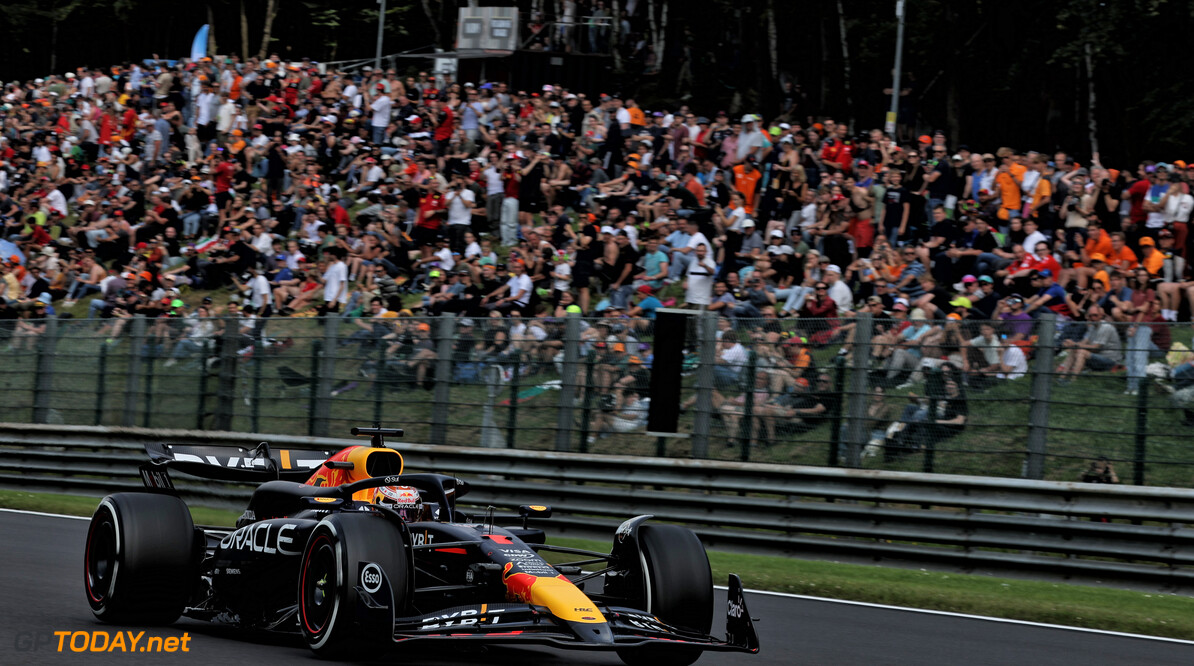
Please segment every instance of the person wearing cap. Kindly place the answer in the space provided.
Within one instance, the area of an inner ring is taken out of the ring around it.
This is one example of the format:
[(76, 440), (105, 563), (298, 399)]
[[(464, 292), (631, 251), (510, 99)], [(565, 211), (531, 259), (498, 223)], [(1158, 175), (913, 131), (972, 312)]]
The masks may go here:
[(643, 334), (652, 334), (654, 322), (656, 315), (656, 310), (664, 306), (655, 294), (655, 290), (648, 284), (641, 284), (635, 290), (631, 306), (627, 309), (627, 315), (635, 319), (633, 325), (636, 331)]
[(1070, 294), (1060, 285), (1055, 282), (1052, 269), (1032, 270), (1028, 276), (1032, 285), (1038, 292), (1025, 302), (1025, 312), (1031, 313), (1038, 312), (1043, 308), (1051, 310), (1064, 320), (1068, 320), (1079, 311)]
[(482, 298), (482, 306), (488, 310), (496, 310), (506, 314), (513, 310), (523, 310), (529, 305), (533, 292), (533, 285), (531, 279), (526, 273), (526, 264), (519, 258), (510, 263), (510, 277), (502, 287)]
[(1068, 351), (1058, 373), (1057, 383), (1065, 385), (1070, 383), (1087, 368), (1093, 371), (1108, 371), (1123, 361), (1123, 344), (1119, 334), (1114, 325), (1109, 322), (1103, 308), (1096, 305), (1089, 308), (1086, 313), (1086, 331), (1081, 340), (1066, 339), (1062, 343), (1063, 350)]
[[(762, 177), (762, 173), (757, 166), (757, 160), (753, 154), (745, 156), (742, 162), (731, 169), (734, 190), (742, 195), (742, 205), (747, 215), (754, 215)], [(740, 153), (742, 148), (740, 143), (739, 149)], [(748, 133), (744, 129), (743, 134)], [(759, 132), (760, 138), (763, 133)]]

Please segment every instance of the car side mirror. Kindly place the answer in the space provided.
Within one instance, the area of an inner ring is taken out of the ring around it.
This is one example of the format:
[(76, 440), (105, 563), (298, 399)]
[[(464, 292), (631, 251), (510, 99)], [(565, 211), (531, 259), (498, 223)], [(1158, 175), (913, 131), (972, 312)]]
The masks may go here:
[(546, 505), (520, 505), (519, 510), (519, 514), (523, 520), (523, 528), (527, 529), (530, 517), (541, 518), (550, 518), (552, 514), (552, 510), (550, 506)]

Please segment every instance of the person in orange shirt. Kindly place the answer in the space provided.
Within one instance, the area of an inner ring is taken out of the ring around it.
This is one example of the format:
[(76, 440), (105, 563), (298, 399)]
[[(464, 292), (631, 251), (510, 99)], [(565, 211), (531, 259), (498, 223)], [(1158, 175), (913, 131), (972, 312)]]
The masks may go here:
[(1030, 162), (1030, 168), (1039, 175), (1031, 193), (1030, 210), (1030, 216), (1042, 222), (1046, 206), (1051, 202), (1053, 193), (1052, 183), (1045, 174), (1046, 164), (1045, 158), (1039, 154), (1033, 156)]
[(744, 208), (748, 215), (754, 215), (754, 207), (757, 196), (757, 190), (762, 173), (756, 166), (756, 159), (752, 156), (748, 156), (745, 161), (732, 169), (734, 176), (734, 188), (742, 194), (745, 204)]
[(1000, 194), (1000, 210), (997, 216), (1002, 220), (1008, 220), (1012, 217), (1019, 217), (1022, 204), (1021, 191), (1020, 187), (1027, 169), (1024, 165), (1015, 162), (1015, 152), (1010, 148), (999, 148), (997, 155), (1001, 160), (1001, 164), (996, 175), (995, 182)]
[(1105, 256), (1113, 252), (1111, 237), (1105, 230), (1101, 229), (1099, 220), (1096, 216), (1089, 219), (1087, 230), (1087, 239), (1085, 244), (1083, 261), (1088, 264), (1090, 259), (1096, 252)]
[[(1093, 253), (1090, 257), (1090, 267), (1083, 269), (1078, 269), (1089, 271), (1093, 280), (1102, 283), (1105, 291), (1110, 291), (1110, 281), (1109, 276), (1106, 270), (1106, 257), (1101, 253)], [(1085, 282), (1080, 273), (1079, 282), (1080, 288), (1085, 288)]]
[(642, 130), (646, 125), (646, 117), (644, 112), (633, 99), (626, 99), (625, 105), (630, 117), (630, 125), (633, 130)]
[(1164, 254), (1157, 250), (1155, 240), (1151, 237), (1145, 236), (1140, 239), (1139, 243), (1143, 256), (1140, 263), (1148, 272), (1152, 277), (1159, 277), (1164, 264), (1165, 258)]
[(1139, 264), (1137, 257), (1133, 251), (1125, 245), (1125, 235), (1121, 232), (1116, 232), (1111, 234), (1111, 242), (1112, 248), (1111, 252), (1107, 253), (1107, 262), (1111, 270), (1126, 271), (1135, 269)]
[(685, 166), (684, 170), (682, 183), (696, 198), (699, 207), (704, 208), (707, 204), (705, 188), (696, 177), (698, 169), (695, 163), (690, 163)]

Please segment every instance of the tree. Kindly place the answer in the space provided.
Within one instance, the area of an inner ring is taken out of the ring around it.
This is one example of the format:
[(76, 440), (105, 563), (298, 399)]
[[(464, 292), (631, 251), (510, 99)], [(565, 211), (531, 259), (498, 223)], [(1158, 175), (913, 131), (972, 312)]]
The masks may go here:
[(278, 11), (278, 4), (277, 0), (267, 0), (266, 13), (262, 42), (257, 57), (262, 60), (267, 56), (270, 44), (273, 24), (276, 18)]

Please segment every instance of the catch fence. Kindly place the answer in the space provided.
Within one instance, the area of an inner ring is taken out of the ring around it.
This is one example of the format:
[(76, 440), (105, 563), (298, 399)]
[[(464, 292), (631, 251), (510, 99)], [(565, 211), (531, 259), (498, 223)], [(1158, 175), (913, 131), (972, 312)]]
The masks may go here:
[(692, 312), (685, 340), (666, 340), (683, 348), (677, 434), (647, 433), (652, 369), (659, 341), (649, 320), (628, 318), (497, 318), (437, 317), (212, 319), (45, 320), (45, 332), (10, 336), (0, 386), (5, 421), (209, 430), (319, 436), (342, 434), (351, 426), (377, 422), (404, 427), (408, 443), (742, 461), (1078, 481), (1106, 460), (1123, 483), (1191, 487), (1194, 456), (1189, 348), (1190, 326), (1112, 324), (1114, 343), (1090, 350), (1087, 323), (1059, 322), (1051, 315), (1023, 321), (914, 321), (865, 315), (835, 320), (736, 319)]

